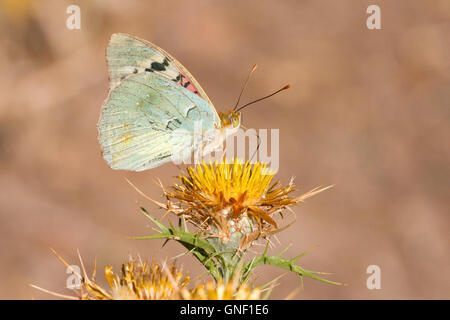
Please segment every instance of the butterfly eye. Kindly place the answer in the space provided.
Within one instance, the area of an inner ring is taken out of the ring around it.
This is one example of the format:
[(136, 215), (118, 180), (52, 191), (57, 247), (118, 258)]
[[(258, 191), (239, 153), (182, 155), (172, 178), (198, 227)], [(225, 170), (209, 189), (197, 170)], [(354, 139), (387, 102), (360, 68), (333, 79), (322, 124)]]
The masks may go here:
[(239, 127), (239, 126), (241, 122), (241, 117), (240, 113), (236, 113), (233, 118), (233, 126), (235, 127)]

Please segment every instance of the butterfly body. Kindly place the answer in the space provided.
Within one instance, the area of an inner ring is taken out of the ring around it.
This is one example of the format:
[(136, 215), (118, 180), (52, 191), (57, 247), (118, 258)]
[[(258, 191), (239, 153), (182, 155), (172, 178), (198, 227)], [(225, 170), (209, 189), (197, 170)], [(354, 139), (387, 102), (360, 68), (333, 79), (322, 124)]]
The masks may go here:
[[(218, 114), (210, 100), (195, 78), (172, 56), (160, 48), (144, 40), (125, 34), (113, 34), (107, 49), (107, 59), (110, 82), (110, 91), (103, 105), (98, 125), (99, 139), (103, 152), (103, 156), (111, 168), (138, 171), (153, 168), (174, 160), (179, 152), (185, 156), (200, 149), (205, 154), (219, 147), (227, 136), (236, 132), (240, 124), (240, 114), (232, 111)], [(200, 133), (201, 137), (206, 133), (207, 138), (202, 141), (202, 149), (196, 146), (196, 136)]]

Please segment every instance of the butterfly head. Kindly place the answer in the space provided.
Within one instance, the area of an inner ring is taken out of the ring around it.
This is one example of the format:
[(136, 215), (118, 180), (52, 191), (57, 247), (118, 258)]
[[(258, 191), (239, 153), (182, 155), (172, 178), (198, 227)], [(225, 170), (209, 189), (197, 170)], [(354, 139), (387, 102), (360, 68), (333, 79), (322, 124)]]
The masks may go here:
[(221, 127), (224, 128), (235, 129), (239, 128), (241, 120), (241, 114), (242, 113), (231, 110), (227, 112), (219, 112), (219, 116), (221, 121)]

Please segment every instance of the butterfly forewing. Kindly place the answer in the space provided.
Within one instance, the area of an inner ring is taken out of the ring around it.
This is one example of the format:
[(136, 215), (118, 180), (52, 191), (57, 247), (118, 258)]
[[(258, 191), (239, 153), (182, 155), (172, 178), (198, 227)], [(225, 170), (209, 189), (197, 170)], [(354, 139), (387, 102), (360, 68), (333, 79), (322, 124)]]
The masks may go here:
[(107, 48), (107, 59), (110, 77), (110, 87), (111, 89), (118, 85), (121, 81), (131, 74), (144, 72), (160, 74), (170, 79), (181, 86), (201, 97), (209, 103), (211, 102), (205, 92), (196, 80), (183, 65), (167, 52), (155, 45), (145, 40), (126, 34), (113, 34)]

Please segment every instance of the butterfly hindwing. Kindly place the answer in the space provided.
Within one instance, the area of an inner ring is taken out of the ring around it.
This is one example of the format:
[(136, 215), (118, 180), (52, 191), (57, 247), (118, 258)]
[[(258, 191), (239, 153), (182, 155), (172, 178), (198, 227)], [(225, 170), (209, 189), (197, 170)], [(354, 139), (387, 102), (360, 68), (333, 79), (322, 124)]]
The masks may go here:
[(214, 129), (218, 118), (214, 108), (206, 101), (190, 91), (182, 87), (164, 75), (150, 72), (144, 72), (127, 76), (111, 90), (108, 97), (104, 103), (99, 123), (99, 140), (102, 146), (104, 158), (113, 169), (124, 169), (138, 171), (149, 169), (171, 161), (175, 150), (193, 151), (193, 133), (196, 120), (202, 120), (202, 130)]

